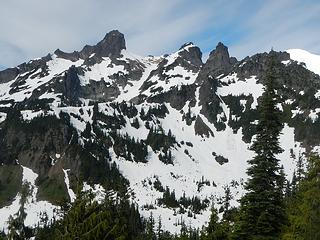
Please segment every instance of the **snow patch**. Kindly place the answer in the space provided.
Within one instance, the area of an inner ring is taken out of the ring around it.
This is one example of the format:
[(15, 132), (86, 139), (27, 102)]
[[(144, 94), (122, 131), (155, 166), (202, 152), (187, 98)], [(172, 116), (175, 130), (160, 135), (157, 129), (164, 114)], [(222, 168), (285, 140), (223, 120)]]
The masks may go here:
[(70, 187), (70, 185), (68, 173), (71, 170), (69, 169), (65, 169), (67, 170), (62, 169), (64, 173), (64, 178), (67, 189), (70, 199), (71, 203), (72, 202), (76, 199), (76, 197), (73, 191)]
[[(26, 218), (24, 222), (26, 226), (34, 226), (40, 219), (40, 214), (45, 212), (48, 216), (49, 219), (51, 219), (55, 216), (56, 218), (59, 217), (55, 215), (55, 209), (59, 208), (58, 207), (46, 201), (37, 201), (37, 198), (36, 198), (38, 190), (37, 186), (35, 184), (36, 178), (37, 180), (38, 175), (29, 168), (21, 165), (23, 169), (23, 173), (22, 182), (29, 184), (30, 194), (27, 198), (25, 205)], [(8, 223), (9, 216), (17, 213), (20, 207), (21, 193), (18, 193), (11, 205), (5, 207), (0, 209), (0, 226), (4, 228), (5, 231), (7, 231)]]
[(251, 106), (252, 108), (256, 108), (258, 104), (258, 103), (257, 99), (263, 94), (264, 90), (263, 85), (259, 83), (257, 83), (257, 79), (255, 75), (243, 81), (241, 81), (233, 74), (234, 75), (227, 76), (219, 81), (227, 83), (230, 85), (218, 87), (217, 93), (221, 96), (226, 96), (230, 95), (235, 96), (239, 96), (243, 95), (248, 96), (252, 96), (254, 100)]
[(300, 49), (290, 49), (286, 51), (290, 54), (290, 57), (291, 59), (300, 63), (304, 63), (306, 68), (311, 71), (319, 75), (320, 75), (320, 55), (313, 54), (307, 51)]

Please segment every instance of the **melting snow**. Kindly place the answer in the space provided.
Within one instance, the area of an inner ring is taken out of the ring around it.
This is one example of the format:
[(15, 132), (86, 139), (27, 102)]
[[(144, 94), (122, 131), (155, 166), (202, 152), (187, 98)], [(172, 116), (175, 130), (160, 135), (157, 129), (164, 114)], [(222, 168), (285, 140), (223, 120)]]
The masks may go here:
[[(28, 183), (31, 191), (29, 196), (27, 198), (25, 205), (25, 211), (27, 215), (24, 223), (27, 226), (34, 226), (40, 219), (40, 214), (46, 212), (50, 220), (55, 214), (55, 210), (58, 207), (46, 201), (37, 201), (37, 198), (36, 198), (38, 190), (37, 186), (35, 184), (38, 174), (35, 173), (30, 169), (21, 165), (23, 169), (23, 177), (22, 179), (23, 183)], [(17, 213), (20, 207), (21, 194), (18, 193), (13, 202), (8, 206), (0, 209), (0, 226), (7, 230), (7, 225), (8, 227), (7, 221), (10, 215), (13, 215)]]
[(70, 187), (70, 184), (68, 175), (68, 171), (70, 171), (70, 169), (65, 170), (63, 169), (64, 174), (64, 178), (67, 189), (70, 199), (71, 203), (72, 202), (74, 201), (76, 197), (73, 191)]

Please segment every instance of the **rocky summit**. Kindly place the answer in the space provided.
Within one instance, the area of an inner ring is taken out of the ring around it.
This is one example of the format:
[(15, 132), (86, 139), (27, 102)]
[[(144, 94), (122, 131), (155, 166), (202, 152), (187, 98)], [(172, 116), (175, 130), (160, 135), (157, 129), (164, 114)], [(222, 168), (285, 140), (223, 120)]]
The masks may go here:
[(79, 188), (93, 191), (97, 200), (109, 196), (116, 198), (119, 193), (124, 193), (139, 209), (143, 216), (149, 217), (151, 212), (156, 220), (161, 216), (163, 227), (173, 233), (180, 231), (182, 221), (196, 228), (204, 225), (209, 219), (211, 202), (220, 208), (226, 187), (232, 192), (231, 205), (236, 206), (243, 192), (243, 183), (246, 178), (247, 160), (252, 159), (253, 153), (249, 148), (255, 136), (259, 115), (257, 108), (265, 86), (268, 61), (273, 58), (277, 77), (276, 88), (279, 97), (277, 106), (281, 111), (281, 120), (285, 124), (279, 141), (284, 152), (279, 155), (287, 177), (291, 178), (298, 159), (305, 159), (311, 151), (318, 151), (320, 144), (320, 68), (315, 67), (314, 59), (320, 59), (305, 51), (296, 49), (279, 52), (258, 53), (240, 60), (230, 56), (227, 47), (219, 42), (203, 64), (201, 50), (192, 43), (186, 43), (176, 52), (161, 56), (138, 56), (127, 51), (124, 35), (115, 29), (94, 46), (85, 46), (82, 50), (68, 53), (58, 49), (54, 53), (0, 72), (0, 226), (6, 229), (8, 216), (16, 213), (20, 206), (23, 186), (27, 183), (30, 187), (25, 205), (27, 226), (34, 226), (45, 212), (49, 218), (56, 217), (55, 210), (60, 203), (74, 201)]

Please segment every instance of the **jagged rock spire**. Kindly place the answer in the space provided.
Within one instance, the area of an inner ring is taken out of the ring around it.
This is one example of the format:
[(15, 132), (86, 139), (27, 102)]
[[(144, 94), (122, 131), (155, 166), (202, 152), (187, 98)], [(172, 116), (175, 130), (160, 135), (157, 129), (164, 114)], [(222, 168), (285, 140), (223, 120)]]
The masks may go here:
[(180, 50), (179, 53), (180, 56), (188, 61), (194, 65), (199, 67), (203, 65), (202, 60), (202, 53), (199, 47), (195, 46), (192, 42), (190, 42), (182, 45), (179, 50)]
[(222, 43), (220, 41), (216, 47), (216, 49), (211, 52), (207, 61), (206, 64), (210, 66), (210, 71), (213, 76), (217, 76), (221, 74), (226, 73), (230, 70), (232, 66), (237, 60), (234, 58), (230, 58), (228, 50), (228, 49), (229, 48)]
[(113, 30), (106, 34), (106, 35), (103, 40), (98, 43), (97, 45), (93, 46), (93, 52), (102, 57), (116, 57), (120, 56), (121, 50), (126, 49), (126, 47), (124, 35), (117, 30)]
[(204, 83), (203, 82), (208, 80), (208, 78), (213, 78), (218, 76), (222, 74), (226, 74), (229, 73), (233, 66), (237, 63), (237, 59), (233, 57), (230, 57), (229, 54), (228, 49), (223, 43), (219, 42), (215, 49), (210, 54), (208, 59), (204, 65), (198, 76), (197, 81), (200, 84)]
[(97, 58), (105, 57), (109, 57), (114, 58), (121, 56), (121, 50), (126, 49), (126, 47), (124, 35), (117, 30), (113, 30), (108, 33), (105, 36), (100, 42), (95, 45), (91, 46), (90, 45), (86, 45), (80, 52), (76, 51), (72, 53), (66, 53), (58, 49), (54, 52), (57, 56), (63, 58), (68, 59), (72, 61), (77, 61), (79, 58), (87, 60), (93, 53)]

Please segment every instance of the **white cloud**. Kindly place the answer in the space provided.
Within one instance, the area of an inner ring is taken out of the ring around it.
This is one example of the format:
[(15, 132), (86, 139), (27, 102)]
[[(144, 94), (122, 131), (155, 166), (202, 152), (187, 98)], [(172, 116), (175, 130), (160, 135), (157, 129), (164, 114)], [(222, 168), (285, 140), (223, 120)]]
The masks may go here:
[(318, 29), (320, 6), (319, 2), (291, 0), (277, 0), (264, 1), (261, 5), (243, 0), (234, 1), (212, 0), (193, 1), (189, 0), (56, 0), (11, 0), (1, 2), (0, 15), (0, 20), (2, 24), (0, 38), (0, 65), (13, 66), (33, 58), (42, 56), (59, 48), (65, 51), (79, 50), (86, 44), (94, 44), (103, 38), (106, 33), (113, 29), (117, 29), (125, 34), (128, 50), (141, 55), (166, 53), (173, 51), (185, 42), (193, 41), (197, 44), (206, 52), (214, 48), (218, 41), (226, 41), (230, 48), (231, 55), (242, 57), (261, 51), (269, 50), (272, 46), (276, 49), (301, 48), (320, 54), (320, 33)]
[(258, 52), (269, 51), (273, 46), (275, 50), (285, 50), (291, 48), (301, 48), (316, 53), (320, 53), (320, 31), (318, 31), (318, 24), (320, 21), (320, 2), (315, 2), (312, 4), (307, 4), (311, 1), (283, 0), (273, 0), (271, 1), (267, 1), (261, 6), (259, 10), (243, 22), (243, 27), (247, 29), (248, 31), (245, 37), (241, 40), (234, 43), (231, 47), (233, 54), (243, 57)]

